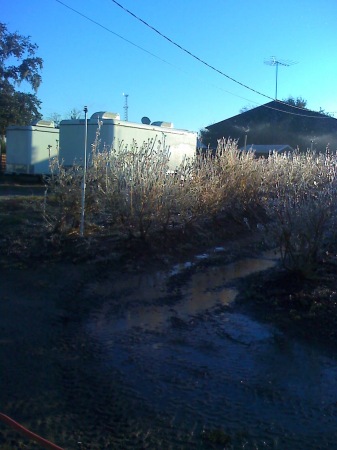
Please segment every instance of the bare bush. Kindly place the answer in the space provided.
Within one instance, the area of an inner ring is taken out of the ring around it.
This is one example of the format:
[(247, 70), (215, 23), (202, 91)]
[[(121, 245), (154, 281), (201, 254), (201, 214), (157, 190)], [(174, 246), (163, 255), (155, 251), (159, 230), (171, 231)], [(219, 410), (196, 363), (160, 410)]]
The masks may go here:
[(55, 158), (50, 161), (50, 167), (51, 177), (47, 179), (48, 186), (45, 193), (44, 212), (44, 219), (49, 230), (53, 233), (57, 233), (64, 234), (75, 228), (79, 225), (81, 193), (81, 184), (82, 168), (76, 164), (67, 172), (62, 164)]
[[(182, 230), (191, 223), (206, 226), (209, 221), (225, 216), (249, 224), (250, 218), (266, 220), (267, 237), (280, 248), (284, 267), (307, 275), (314, 271), (323, 254), (329, 249), (335, 235), (334, 228), (336, 220), (336, 155), (331, 153), (317, 154), (313, 152), (280, 154), (274, 152), (267, 158), (256, 158), (252, 151), (244, 152), (238, 150), (236, 141), (220, 140), (216, 152), (209, 152), (185, 161), (173, 172), (169, 171), (170, 150), (159, 140), (150, 140), (139, 147), (135, 141), (129, 148), (122, 143), (100, 149), (99, 127), (87, 166), (87, 184), (85, 210), (86, 228), (104, 229), (107, 233), (113, 230), (145, 239), (154, 231), (162, 230), (166, 232), (174, 226)], [(51, 163), (51, 176), (46, 194), (45, 209), (46, 222), (51, 230), (56, 233), (77, 232), (80, 218), (83, 169), (79, 164), (67, 169), (54, 159)]]
[(174, 184), (168, 175), (169, 150), (159, 142), (150, 140), (138, 148), (136, 142), (129, 148), (111, 149), (107, 158), (109, 162), (105, 182), (100, 184), (100, 193), (105, 195), (105, 205), (104, 209), (110, 216), (114, 215), (116, 223), (122, 224), (131, 233), (138, 233), (142, 238), (146, 237), (151, 229), (167, 223), (171, 213)]
[(281, 252), (282, 262), (287, 269), (309, 276), (316, 270), (320, 260), (331, 244), (336, 221), (336, 200), (337, 188), (335, 172), (336, 168), (336, 157), (328, 152), (324, 154), (317, 154), (313, 152), (302, 154), (298, 153), (293, 154), (281, 155), (274, 153), (263, 165), (263, 181), (261, 187), (261, 198), (270, 221), (267, 228), (269, 235), (278, 246)]
[[(172, 175), (168, 172), (169, 150), (160, 141), (150, 140), (138, 147), (136, 141), (129, 147), (120, 143), (115, 147), (99, 149), (99, 128), (93, 145), (86, 172), (86, 197), (85, 208), (86, 225), (104, 226), (106, 228), (116, 227), (131, 234), (135, 234), (145, 238), (151, 229), (161, 227), (166, 229), (172, 217), (177, 211), (177, 202), (181, 185), (178, 172), (183, 173), (185, 169), (177, 169), (177, 173)], [(66, 170), (60, 162), (54, 159), (51, 163), (51, 177), (48, 182), (48, 187), (45, 205), (45, 214), (46, 222), (53, 232), (66, 233), (78, 228), (81, 206), (81, 192), (83, 180), (83, 167), (76, 164)]]
[(258, 202), (259, 183), (258, 168), (258, 164), (253, 152), (243, 152), (238, 150), (236, 141), (230, 140), (220, 140), (217, 149), (214, 153), (210, 151), (197, 157), (192, 163), (190, 169), (191, 176), (187, 180), (184, 186), (189, 193), (191, 218), (195, 220), (208, 217), (213, 218), (226, 214), (229, 214), (241, 221), (249, 209), (253, 210)]

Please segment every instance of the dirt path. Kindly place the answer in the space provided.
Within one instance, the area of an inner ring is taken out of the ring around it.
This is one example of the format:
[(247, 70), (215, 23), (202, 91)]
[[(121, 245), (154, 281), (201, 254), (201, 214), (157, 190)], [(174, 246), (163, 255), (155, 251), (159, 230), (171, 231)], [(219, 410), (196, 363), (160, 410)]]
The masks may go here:
[[(116, 250), (113, 239), (68, 240), (61, 248), (51, 246), (46, 252), (45, 242), (37, 240), (32, 253), (30, 239), (42, 218), (33, 214), (29, 201), (18, 207), (12, 185), (9, 198), (2, 196), (0, 243), (4, 251), (0, 258), (0, 411), (12, 417), (33, 431), (69, 450), (140, 449), (235, 449), (239, 448), (311, 450), (336, 448), (337, 437), (336, 352), (315, 343), (313, 336), (319, 328), (329, 331), (327, 317), (337, 317), (335, 265), (321, 280), (298, 281), (283, 275), (256, 275), (244, 284), (235, 277), (249, 275), (254, 267), (272, 267), (266, 257), (263, 263), (253, 258), (261, 251), (260, 238), (244, 229), (240, 239), (227, 237), (219, 247), (209, 252), (203, 242), (181, 243), (180, 247), (166, 248), (166, 252), (147, 252), (147, 247), (129, 247), (125, 253)], [(5, 450), (20, 448), (31, 450), (40, 448), (0, 423), (0, 449)], [(289, 333), (295, 324), (307, 333)], [(242, 294), (236, 303), (231, 303), (238, 291)], [(25, 186), (25, 191), (29, 200), (31, 186)]]
[[(3, 269), (0, 273), (2, 299), (0, 303), (0, 354), (2, 383), (7, 389), (0, 389), (0, 402), (3, 411), (34, 431), (69, 450), (135, 449), (198, 449), (225, 448), (324, 449), (333, 449), (337, 438), (335, 423), (337, 399), (335, 385), (337, 362), (335, 356), (289, 336), (272, 325), (256, 321), (226, 300), (228, 291), (235, 289), (236, 281), (227, 265), (236, 256), (240, 246), (231, 244), (213, 255), (215, 264), (208, 264), (204, 253), (168, 270), (137, 270), (133, 264), (128, 271), (113, 271), (108, 265), (63, 263), (20, 269)], [(38, 448), (0, 424), (0, 448)]]

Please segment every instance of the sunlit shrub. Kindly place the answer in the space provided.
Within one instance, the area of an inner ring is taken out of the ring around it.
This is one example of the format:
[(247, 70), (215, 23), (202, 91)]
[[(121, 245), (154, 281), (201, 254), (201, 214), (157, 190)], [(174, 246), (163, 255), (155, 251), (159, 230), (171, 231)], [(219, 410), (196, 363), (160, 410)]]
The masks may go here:
[(51, 176), (47, 179), (48, 187), (45, 194), (44, 213), (44, 218), (48, 229), (54, 233), (66, 233), (79, 226), (81, 194), (81, 180), (83, 177), (83, 169), (78, 165), (74, 165), (70, 170), (66, 170), (56, 158), (50, 161), (50, 168)]
[(334, 231), (336, 223), (336, 196), (337, 192), (336, 175), (336, 156), (329, 153), (321, 154), (310, 152), (303, 154), (297, 152), (293, 154), (279, 155), (275, 153), (264, 162), (261, 189), (261, 198), (269, 220), (267, 227), (268, 234), (279, 248), (284, 266), (290, 270), (299, 272), (306, 276), (311, 275), (316, 269), (322, 257), (334, 240)]
[(257, 169), (258, 164), (253, 152), (243, 152), (238, 149), (236, 141), (228, 140), (220, 140), (216, 152), (207, 152), (199, 156), (191, 163), (190, 170), (191, 175), (185, 184), (185, 189), (189, 191), (191, 214), (191, 218), (196, 220), (202, 217), (209, 217), (214, 218), (224, 214), (229, 214), (241, 221), (248, 211), (253, 211), (258, 201), (259, 184), (260, 182)]
[(160, 226), (166, 226), (175, 207), (176, 197), (174, 193), (180, 185), (175, 178), (169, 175), (169, 149), (165, 148), (160, 142), (150, 140), (138, 148), (135, 141), (131, 147), (106, 149), (93, 155), (93, 168), (102, 172), (98, 180), (98, 192), (101, 208), (101, 212), (105, 218), (109, 218), (111, 223), (121, 225), (130, 233), (139, 233), (141, 237), (146, 237), (151, 229)]
[[(159, 227), (167, 228), (173, 216), (177, 214), (181, 188), (181, 179), (185, 167), (177, 168), (176, 174), (169, 174), (169, 149), (155, 140), (149, 140), (138, 147), (136, 141), (129, 147), (120, 143), (115, 147), (99, 149), (99, 129), (88, 162), (86, 173), (85, 208), (86, 225), (95, 225), (110, 229), (116, 227), (125, 232), (145, 238), (151, 229)], [(52, 160), (51, 165), (51, 174), (46, 195), (45, 210), (46, 223), (53, 232), (66, 233), (72, 231), (78, 227), (81, 213), (81, 204), (84, 172), (81, 165), (75, 164), (70, 168), (65, 168), (58, 160)]]
[[(170, 150), (156, 139), (143, 142), (139, 147), (135, 141), (130, 147), (116, 141), (113, 146), (100, 148), (99, 127), (86, 170), (85, 222), (86, 229), (99, 229), (109, 233), (114, 230), (129, 236), (147, 238), (154, 231), (169, 232), (172, 228), (183, 231), (190, 226), (206, 227), (224, 216), (246, 224), (252, 230), (259, 221), (266, 229), (265, 237), (280, 248), (284, 267), (308, 275), (314, 271), (325, 252), (329, 250), (335, 238), (336, 206), (336, 155), (331, 153), (318, 154), (309, 151), (303, 154), (298, 152), (283, 154), (271, 153), (268, 158), (256, 158), (253, 151), (240, 151), (235, 140), (221, 140), (216, 151), (203, 154), (186, 160), (173, 172), (169, 170)], [(66, 170), (58, 160), (52, 160), (51, 165), (51, 175), (46, 193), (44, 214), (49, 229), (55, 233), (78, 232), (81, 214), (83, 189), (83, 166), (76, 164)]]

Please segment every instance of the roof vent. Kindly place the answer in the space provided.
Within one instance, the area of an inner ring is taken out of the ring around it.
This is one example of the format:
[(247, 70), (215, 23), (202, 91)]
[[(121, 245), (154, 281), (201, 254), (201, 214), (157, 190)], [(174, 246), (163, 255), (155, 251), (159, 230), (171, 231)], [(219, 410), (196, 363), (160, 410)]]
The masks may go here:
[(54, 121), (37, 120), (32, 123), (33, 126), (47, 127), (51, 128), (55, 128), (55, 126)]
[(173, 128), (173, 123), (171, 122), (155, 121), (156, 122), (152, 122), (151, 125), (156, 126), (168, 128)]
[(95, 112), (91, 117), (91, 119), (111, 119), (115, 119), (119, 120), (120, 118), (120, 117), (119, 113), (107, 112), (101, 111), (103, 112)]

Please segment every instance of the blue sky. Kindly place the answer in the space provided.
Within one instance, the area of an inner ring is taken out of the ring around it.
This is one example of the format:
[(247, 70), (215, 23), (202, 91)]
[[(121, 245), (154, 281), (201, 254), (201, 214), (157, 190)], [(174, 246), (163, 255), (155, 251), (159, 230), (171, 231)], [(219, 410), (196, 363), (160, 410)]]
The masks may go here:
[[(155, 121), (159, 120), (173, 122), (175, 127), (194, 131), (237, 114), (241, 108), (247, 105), (257, 106), (270, 100), (247, 89), (212, 70), (173, 45), (119, 7), (111, 0), (61, 0), (64, 4), (89, 17), (91, 21), (69, 9), (56, 0), (17, 0), (3, 2), (0, 21), (7, 24), (9, 30), (27, 36), (39, 46), (37, 54), (43, 58), (42, 84), (37, 94), (42, 103), (42, 113), (46, 119), (55, 112), (66, 118), (72, 109), (83, 110), (84, 105), (88, 106), (89, 116), (96, 111), (118, 112), (124, 118), (124, 93), (128, 94), (128, 121), (139, 122), (144, 115)], [(172, 0), (164, 2), (152, 0), (117, 0), (121, 4), (165, 35), (210, 65), (240, 82), (272, 98), (275, 96), (275, 68), (264, 64), (264, 60), (274, 55), (281, 60), (292, 60), (298, 63), (288, 67), (279, 66), (278, 79), (278, 99), (290, 96), (306, 98), (308, 109), (337, 112), (336, 88), (337, 72), (337, 27), (337, 0), (285, 0), (281, 1), (271, 0)]]

